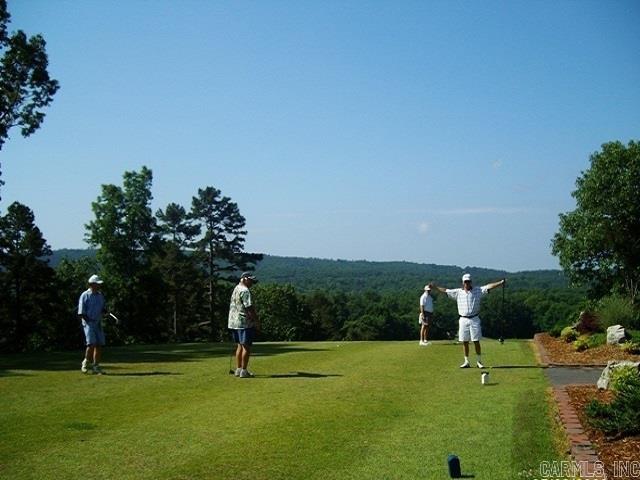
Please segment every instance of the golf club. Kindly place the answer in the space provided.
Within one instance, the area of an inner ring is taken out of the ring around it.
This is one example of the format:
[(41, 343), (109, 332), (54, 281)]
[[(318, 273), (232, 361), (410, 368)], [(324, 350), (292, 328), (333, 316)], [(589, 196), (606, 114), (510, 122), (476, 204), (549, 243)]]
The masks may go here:
[(233, 375), (235, 374), (235, 370), (232, 367), (232, 361), (235, 355), (236, 347), (237, 346), (233, 345), (232, 348), (229, 360), (229, 367), (228, 374)]
[(120, 319), (114, 314), (110, 312), (109, 311), (109, 316), (113, 318), (115, 321), (116, 325), (120, 325)]

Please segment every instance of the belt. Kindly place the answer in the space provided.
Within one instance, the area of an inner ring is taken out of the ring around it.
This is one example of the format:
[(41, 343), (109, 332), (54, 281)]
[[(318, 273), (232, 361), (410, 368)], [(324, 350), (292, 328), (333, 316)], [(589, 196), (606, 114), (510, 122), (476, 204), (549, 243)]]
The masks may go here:
[(460, 315), (461, 317), (470, 319), (473, 318), (477, 317), (479, 315), (477, 314), (469, 316), (465, 315)]

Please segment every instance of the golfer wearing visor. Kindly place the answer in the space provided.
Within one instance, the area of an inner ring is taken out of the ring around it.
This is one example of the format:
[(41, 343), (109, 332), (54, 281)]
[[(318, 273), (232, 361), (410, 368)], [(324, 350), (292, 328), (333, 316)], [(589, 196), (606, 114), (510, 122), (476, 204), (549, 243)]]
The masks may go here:
[(462, 277), (462, 288), (448, 289), (434, 285), (432, 287), (443, 293), (446, 293), (448, 297), (456, 300), (458, 309), (459, 319), (459, 341), (463, 343), (464, 355), (464, 361), (460, 368), (469, 368), (469, 342), (473, 340), (477, 359), (476, 364), (478, 368), (484, 368), (481, 358), (481, 348), (480, 341), (482, 337), (481, 326), (481, 321), (479, 315), (481, 301), (483, 296), (487, 294), (490, 290), (499, 286), (504, 286), (505, 279), (479, 287), (473, 287), (471, 275), (466, 272)]

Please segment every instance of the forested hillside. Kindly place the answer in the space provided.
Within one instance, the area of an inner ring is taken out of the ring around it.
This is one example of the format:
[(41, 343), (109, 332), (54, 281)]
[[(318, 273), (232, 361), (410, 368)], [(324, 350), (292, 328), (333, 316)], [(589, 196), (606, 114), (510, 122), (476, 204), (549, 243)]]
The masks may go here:
[[(385, 262), (334, 260), (326, 259), (275, 256), (265, 255), (256, 268), (256, 273), (261, 283), (290, 284), (299, 292), (309, 292), (317, 290), (352, 292), (376, 291), (383, 292), (406, 290), (412, 291), (419, 290), (430, 280), (447, 287), (458, 287), (463, 273), (471, 273), (478, 284), (486, 283), (503, 278), (509, 279), (509, 288), (516, 290), (559, 288), (567, 287), (566, 279), (561, 270), (545, 270), (513, 272), (477, 267), (463, 267), (447, 265), (423, 264), (408, 262)], [(50, 258), (50, 265), (55, 268), (64, 257), (73, 261), (86, 256), (95, 257), (95, 251), (88, 249), (56, 249)]]

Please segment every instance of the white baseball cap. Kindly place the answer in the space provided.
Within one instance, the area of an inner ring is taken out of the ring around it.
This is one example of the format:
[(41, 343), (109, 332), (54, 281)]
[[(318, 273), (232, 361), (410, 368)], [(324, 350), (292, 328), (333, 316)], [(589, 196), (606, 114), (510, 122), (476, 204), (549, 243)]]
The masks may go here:
[(431, 289), (430, 285), (425, 285), (424, 290), (426, 291), (430, 291)]
[(467, 281), (471, 281), (472, 279), (470, 274), (466, 273), (462, 276), (462, 282)]
[(88, 281), (89, 284), (102, 284), (103, 282), (100, 278), (99, 276), (94, 274), (94, 275), (91, 276)]

